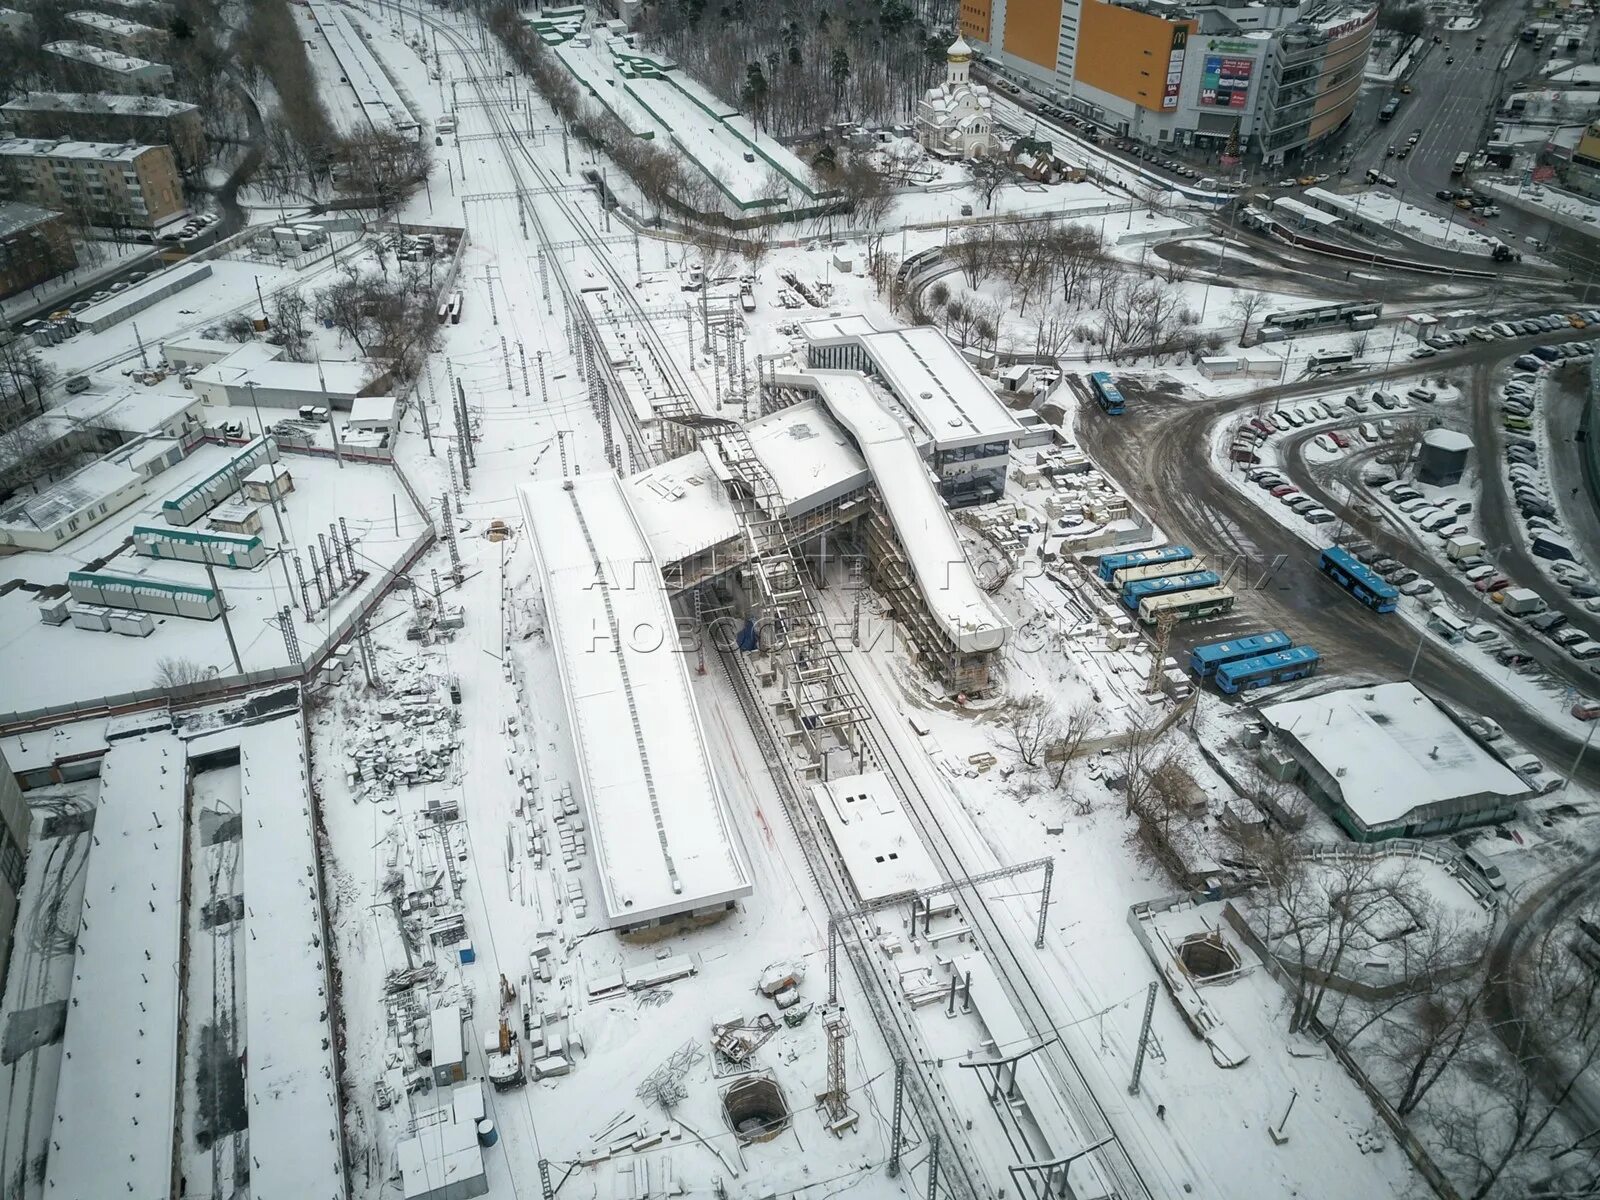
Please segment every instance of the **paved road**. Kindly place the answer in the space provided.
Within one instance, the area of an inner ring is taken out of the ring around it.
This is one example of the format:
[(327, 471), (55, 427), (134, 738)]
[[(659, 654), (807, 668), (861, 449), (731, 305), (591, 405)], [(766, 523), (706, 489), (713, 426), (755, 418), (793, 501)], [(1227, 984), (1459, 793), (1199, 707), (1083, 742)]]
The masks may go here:
[(1483, 1015), (1490, 1029), (1535, 1078), (1548, 1099), (1562, 1098), (1561, 1110), (1576, 1130), (1587, 1131), (1600, 1128), (1600, 1088), (1588, 1071), (1568, 1091), (1569, 1073), (1551, 1061), (1536, 1024), (1524, 1024), (1518, 1014), (1519, 991), (1516, 964), (1539, 945), (1579, 904), (1591, 897), (1600, 885), (1600, 851), (1595, 851), (1554, 877), (1514, 910), (1489, 953)]
[[(1428, 691), (1492, 713), (1510, 735), (1551, 764), (1569, 763), (1578, 751), (1579, 740), (1526, 714), (1523, 702), (1402, 621), (1372, 613), (1343, 594), (1317, 570), (1311, 547), (1214, 471), (1209, 454), (1209, 429), (1220, 416), (1329, 391), (1326, 380), (1274, 386), (1241, 396), (1202, 400), (1149, 391), (1129, 382), (1130, 412), (1120, 419), (1088, 411), (1078, 426), (1080, 440), (1099, 464), (1172, 536), (1224, 561), (1243, 560), (1256, 578), (1237, 578), (1240, 619), (1258, 628), (1283, 627), (1317, 646), (1344, 674), (1377, 680), (1406, 678), (1416, 657), (1413, 680)], [(1441, 368), (1497, 361), (1516, 349), (1516, 344), (1478, 344), (1441, 359), (1395, 367), (1389, 381)], [(1174, 637), (1174, 651), (1233, 630), (1202, 622), (1181, 627)], [(1600, 754), (1587, 758), (1577, 774), (1588, 783), (1600, 783)], [(1379, 373), (1346, 377), (1339, 386), (1377, 383)]]
[[(1536, 589), (1551, 606), (1592, 637), (1600, 640), (1600, 615), (1590, 613), (1545, 575), (1544, 564), (1525, 548), (1525, 534), (1509, 492), (1503, 469), (1505, 434), (1498, 421), (1498, 377), (1485, 369), (1475, 371), (1470, 384), (1474, 423), (1473, 436), (1480, 463), (1480, 524), (1485, 542), (1491, 546), (1504, 546), (1499, 561), (1505, 573), (1521, 584)], [(1587, 500), (1578, 469), (1564, 470), (1554, 460), (1543, 463), (1553, 487), (1576, 486), (1580, 493), (1559, 507), (1583, 511), (1590, 519), (1581, 527), (1586, 534), (1595, 527), (1594, 513)], [(1586, 691), (1593, 692), (1595, 681), (1591, 675)], [(1545, 404), (1550, 402), (1551, 387), (1547, 384)], [(1581, 674), (1574, 679), (1575, 686), (1582, 682)]]
[[(1365, 520), (1347, 501), (1347, 497), (1361, 498), (1359, 478), (1350, 481), (1349, 460), (1344, 457), (1326, 469), (1309, 467), (1302, 454), (1305, 443), (1331, 425), (1291, 433), (1283, 441), (1281, 451), (1290, 478), (1304, 492), (1335, 513), (1358, 534), (1427, 578), (1438, 589), (1428, 602), (1447, 601), (1468, 620), (1494, 625), (1517, 651), (1534, 659), (1559, 684), (1590, 693), (1600, 689), (1600, 680), (1559, 648), (1506, 614), (1456, 572), (1436, 562), (1421, 532), (1408, 525), (1402, 529), (1383, 521)], [(1514, 556), (1508, 552), (1501, 554), (1500, 566), (1517, 584), (1535, 587), (1555, 601), (1554, 590), (1536, 573), (1524, 574), (1526, 555)], [(1560, 609), (1589, 628), (1597, 621), (1594, 615), (1571, 605)], [(1498, 462), (1489, 460), (1488, 471), (1498, 473)], [(1568, 760), (1546, 765), (1553, 769), (1564, 768)], [(1488, 375), (1488, 367), (1479, 366), (1473, 372)], [(1507, 667), (1501, 677), (1508, 681), (1513, 669)], [(1563, 700), (1566, 693), (1558, 691), (1552, 702)], [(1353, 415), (1347, 424), (1352, 426), (1362, 419)]]
[(1557, 496), (1557, 507), (1562, 513), (1569, 538), (1588, 562), (1600, 564), (1600, 515), (1586, 487), (1582, 461), (1583, 444), (1575, 440), (1586, 403), (1589, 379), (1589, 363), (1572, 363), (1557, 367), (1547, 378), (1541, 403), (1545, 433), (1543, 449), (1547, 459), (1545, 467)]

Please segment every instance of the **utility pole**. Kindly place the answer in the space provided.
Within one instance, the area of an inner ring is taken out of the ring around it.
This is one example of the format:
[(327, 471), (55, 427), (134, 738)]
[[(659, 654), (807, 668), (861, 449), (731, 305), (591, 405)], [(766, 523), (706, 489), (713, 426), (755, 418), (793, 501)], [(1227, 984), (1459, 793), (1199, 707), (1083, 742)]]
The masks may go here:
[(209, 585), (218, 603), (224, 630), (237, 672), (243, 676), (244, 671), (228, 615), (228, 607), (224, 596), (217, 584), (214, 568), (210, 562), (205, 562), (205, 568)]
[(886, 1171), (891, 1178), (897, 1176), (900, 1169), (900, 1152), (902, 1140), (902, 1126), (904, 1102), (904, 1087), (905, 1059), (901, 1057), (895, 1060), (895, 1067), (890, 1154)]
[(1140, 1080), (1150, 1034), (1153, 1013), (1157, 992), (1157, 983), (1153, 980), (1148, 987), (1147, 996), (1132, 1075), (1128, 1089), (1129, 1095), (1138, 1096), (1140, 1088)]

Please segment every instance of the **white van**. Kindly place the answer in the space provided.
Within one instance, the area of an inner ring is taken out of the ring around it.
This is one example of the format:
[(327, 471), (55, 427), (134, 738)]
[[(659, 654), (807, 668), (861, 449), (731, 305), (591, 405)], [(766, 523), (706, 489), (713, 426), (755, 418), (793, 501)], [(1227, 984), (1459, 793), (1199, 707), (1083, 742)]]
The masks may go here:
[(1503, 875), (1492, 859), (1476, 847), (1470, 847), (1463, 852), (1463, 859), (1475, 869), (1493, 890), (1504, 890), (1506, 885)]

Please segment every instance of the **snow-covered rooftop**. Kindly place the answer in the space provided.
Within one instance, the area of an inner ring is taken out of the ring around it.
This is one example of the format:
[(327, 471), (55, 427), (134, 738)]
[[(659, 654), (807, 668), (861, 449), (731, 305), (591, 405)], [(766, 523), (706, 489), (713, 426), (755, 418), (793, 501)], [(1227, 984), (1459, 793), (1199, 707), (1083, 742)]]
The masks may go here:
[(811, 790), (816, 807), (823, 816), (863, 904), (939, 885), (944, 881), (883, 772), (872, 772), (813, 785)]
[(0, 510), (0, 529), (13, 529), (23, 532), (45, 531), (140, 482), (141, 478), (135, 470), (106, 459), (101, 459), (56, 482), (40, 492), (17, 495)]
[[(800, 329), (812, 347), (853, 343), (858, 346), (898, 400), (938, 450), (1016, 438), (1021, 432), (1020, 425), (983, 379), (947, 338), (930, 326), (877, 331), (866, 318), (858, 315), (807, 322)], [(809, 360), (812, 366), (849, 365), (820, 361), (814, 352)]]
[(101, 32), (112, 33), (127, 37), (158, 37), (164, 32), (154, 27), (130, 20), (91, 10), (81, 10), (67, 14), (67, 20), (84, 27)]
[[(864, 460), (819, 399), (802, 401), (749, 423), (745, 428), (751, 444), (781, 490), (790, 517), (798, 517), (867, 484), (869, 477)], [(730, 503), (704, 452), (699, 449), (627, 479), (630, 502), (658, 560), (670, 564), (738, 536), (740, 531)]]
[(31, 158), (36, 157), (113, 162), (132, 162), (144, 153), (158, 147), (130, 142), (105, 143), (54, 139), (10, 138), (0, 142), (0, 155)]
[(170, 117), (198, 111), (197, 105), (160, 96), (113, 93), (42, 92), (34, 91), (0, 105), (0, 113), (9, 112), (95, 114), (103, 113), (133, 116)]
[(184, 745), (177, 737), (162, 732), (115, 743), (104, 759), (92, 847), (89, 854), (51, 1139), (60, 1150), (48, 1155), (46, 1195), (67, 1198), (129, 1196), (141, 1199), (168, 1196), (172, 1186), (173, 1124), (178, 1055), (179, 980), (177, 971), (182, 931), (181, 887), (186, 765)]
[(171, 74), (171, 67), (133, 56), (117, 53), (81, 41), (65, 40), (45, 44), (42, 49), (56, 55), (99, 67), (106, 70), (126, 74), (135, 74), (165, 72)]
[(28, 204), (16, 202), (2, 202), (0, 206), (0, 237), (6, 237), (59, 217), (60, 213)]
[(978, 582), (946, 507), (908, 430), (890, 411), (878, 392), (860, 372), (847, 371), (816, 371), (796, 377), (778, 376), (780, 384), (792, 381), (819, 391), (830, 413), (852, 435), (879, 490), (931, 615), (954, 645), (968, 653), (999, 649), (1008, 635), (1010, 625)]
[(245, 1040), (249, 1053), (247, 1089), (252, 1194), (333, 1200), (343, 1194), (339, 1112), (330, 1042), (328, 980), (324, 967), (309, 788), (300, 719), (296, 715), (240, 729), (245, 978)]
[(522, 485), (520, 497), (539, 568), (546, 611), (567, 707), (609, 925), (628, 926), (737, 899), (751, 892), (748, 872), (736, 847), (727, 807), (712, 771), (659, 567), (619, 480), (608, 474)]
[(1293, 738), (1335, 782), (1344, 804), (1368, 830), (1394, 824), (1421, 807), (1487, 794), (1513, 800), (1529, 794), (1525, 782), (1486, 750), (1428, 697), (1407, 681), (1369, 687), (1346, 689), (1264, 707), (1260, 713), (1270, 725)]

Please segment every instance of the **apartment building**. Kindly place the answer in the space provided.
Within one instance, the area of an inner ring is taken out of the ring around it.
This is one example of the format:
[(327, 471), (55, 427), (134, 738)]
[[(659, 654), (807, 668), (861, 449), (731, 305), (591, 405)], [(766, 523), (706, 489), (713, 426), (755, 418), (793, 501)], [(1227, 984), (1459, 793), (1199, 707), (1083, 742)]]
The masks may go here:
[(208, 155), (208, 146), (198, 106), (160, 96), (108, 93), (33, 92), (0, 105), (0, 122), (9, 126), (19, 135), (37, 138), (63, 137), (92, 141), (132, 140), (143, 143), (172, 145), (179, 167), (185, 171), (202, 167)]
[(94, 44), (122, 55), (140, 55), (159, 50), (165, 46), (168, 34), (166, 30), (129, 19), (91, 10), (82, 10), (67, 14), (66, 20), (79, 28)]
[(0, 199), (16, 200), (80, 217), (89, 223), (111, 227), (153, 229), (181, 214), (185, 207), (179, 175), (170, 146), (55, 141), (15, 138), (0, 141)]
[(77, 261), (68, 226), (61, 214), (27, 204), (0, 202), (0, 300), (72, 269)]
[(85, 73), (99, 85), (97, 90), (108, 90), (128, 94), (162, 94), (175, 81), (171, 66), (108, 50), (82, 41), (58, 41), (45, 44), (43, 48), (46, 52), (85, 69)]
[(1343, 126), (1355, 109), (1376, 25), (1377, 9), (1372, 0), (1222, 0), (1213, 3), (1170, 0), (960, 0), (958, 12), (963, 34), (991, 65), (1114, 133), (1148, 143), (1220, 151), (1231, 145), (1269, 164), (1290, 161)]

